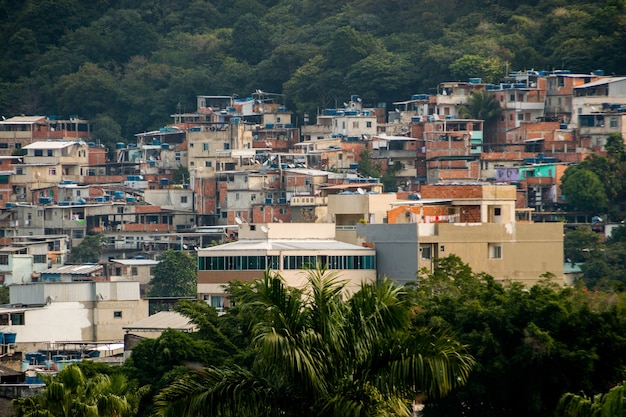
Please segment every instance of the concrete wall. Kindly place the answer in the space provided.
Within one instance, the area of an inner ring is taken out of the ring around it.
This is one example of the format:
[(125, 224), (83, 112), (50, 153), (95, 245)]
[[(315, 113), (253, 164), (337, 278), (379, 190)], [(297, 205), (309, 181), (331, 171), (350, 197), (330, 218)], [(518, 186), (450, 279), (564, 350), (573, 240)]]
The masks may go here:
[[(17, 350), (25, 352), (35, 350), (51, 342), (68, 341), (111, 341), (122, 340), (124, 335), (123, 327), (148, 317), (148, 300), (135, 300), (131, 301), (70, 302), (54, 302), (42, 307), (24, 310), (24, 325), (11, 326), (2, 330), (16, 333)], [(113, 312), (121, 312), (120, 318)]]
[(413, 224), (388, 224), (384, 225), (360, 224), (357, 227), (357, 236), (368, 242), (374, 242), (374, 248), (376, 252), (377, 264), (377, 275), (380, 277), (385, 277), (393, 279), (402, 284), (410, 282), (416, 282), (416, 274), (418, 269), (417, 256), (418, 252), (417, 229), (417, 225)]

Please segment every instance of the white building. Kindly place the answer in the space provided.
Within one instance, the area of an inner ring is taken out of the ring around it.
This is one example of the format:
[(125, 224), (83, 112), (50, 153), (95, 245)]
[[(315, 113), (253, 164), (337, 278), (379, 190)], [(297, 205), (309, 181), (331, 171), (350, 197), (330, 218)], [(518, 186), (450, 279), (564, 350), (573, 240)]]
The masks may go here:
[(306, 268), (313, 268), (317, 265), (327, 265), (329, 271), (337, 271), (342, 279), (348, 281), (347, 290), (356, 292), (362, 282), (373, 282), (376, 278), (376, 262), (374, 249), (342, 242), (335, 240), (335, 225), (315, 223), (274, 223), (252, 224), (245, 223), (239, 226), (239, 241), (202, 249), (198, 253), (198, 298), (203, 299), (215, 307), (220, 308), (226, 303), (224, 286), (233, 280), (248, 281), (263, 278), (265, 269), (277, 272), (284, 278), (287, 285), (302, 288), (307, 282)]

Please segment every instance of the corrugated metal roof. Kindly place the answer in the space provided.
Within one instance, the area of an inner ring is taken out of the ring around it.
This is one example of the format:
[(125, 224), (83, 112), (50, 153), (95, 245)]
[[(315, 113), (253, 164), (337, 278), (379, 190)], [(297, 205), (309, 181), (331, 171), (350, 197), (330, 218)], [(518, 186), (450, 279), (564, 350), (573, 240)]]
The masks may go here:
[(169, 329), (172, 329), (189, 332), (196, 330), (196, 326), (190, 322), (190, 319), (176, 312), (166, 311), (162, 311), (153, 315), (127, 326), (123, 327), (124, 330), (129, 331), (161, 331)]
[(46, 118), (43, 116), (16, 116), (3, 121), (0, 121), (0, 125), (24, 124), (33, 124), (37, 122), (40, 122), (45, 121)]
[(621, 81), (626, 80), (626, 77), (613, 77), (611, 78), (606, 78), (587, 83), (579, 86), (574, 87), (574, 89), (580, 89), (599, 86), (600, 85), (608, 84)]
[(39, 141), (22, 147), (22, 149), (62, 149), (71, 146), (81, 142), (75, 141)]
[(61, 267), (48, 269), (41, 272), (43, 274), (87, 274), (102, 270), (103, 269), (102, 265), (87, 264), (83, 265), (66, 265)]

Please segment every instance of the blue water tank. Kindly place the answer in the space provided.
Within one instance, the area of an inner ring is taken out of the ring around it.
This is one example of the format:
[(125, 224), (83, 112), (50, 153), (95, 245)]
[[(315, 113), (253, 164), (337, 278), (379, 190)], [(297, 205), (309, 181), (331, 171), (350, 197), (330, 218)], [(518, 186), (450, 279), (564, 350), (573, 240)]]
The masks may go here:
[(114, 198), (118, 199), (122, 199), (124, 196), (124, 192), (122, 191), (114, 191)]
[(136, 198), (134, 197), (126, 197), (126, 202), (129, 203), (134, 203), (136, 202)]
[(16, 342), (16, 338), (17, 334), (13, 332), (7, 332), (3, 333), (3, 344), (15, 344)]
[(160, 185), (169, 185), (170, 181), (168, 178), (161, 178), (159, 181)]
[(123, 142), (118, 142), (117, 144), (116, 142), (115, 148), (118, 149), (124, 149), (126, 148), (126, 144)]

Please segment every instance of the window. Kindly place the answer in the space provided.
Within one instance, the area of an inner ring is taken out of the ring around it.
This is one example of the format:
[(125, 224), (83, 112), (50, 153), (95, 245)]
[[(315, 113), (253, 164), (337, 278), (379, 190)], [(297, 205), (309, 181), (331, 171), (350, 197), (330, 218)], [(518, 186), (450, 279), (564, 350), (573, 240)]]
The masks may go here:
[[(51, 150), (47, 150), (47, 156), (52, 157), (53, 155), (53, 150), (49, 149)], [(80, 157), (80, 152), (79, 155)]]
[(358, 128), (359, 127), (359, 123), (357, 121), (353, 121), (352, 127), (354, 128)]
[(24, 168), (22, 167), (16, 167), (16, 175), (24, 175)]
[(500, 216), (501, 214), (501, 208), (499, 207), (495, 207), (494, 210), (494, 215), (496, 216)]
[(188, 199), (188, 197), (186, 196), (181, 196), (181, 203), (187, 203)]
[(52, 176), (56, 176), (56, 168), (49, 168), (49, 170), (48, 175)]
[(618, 127), (617, 118), (613, 117), (611, 117), (610, 120), (610, 126), (611, 128), (615, 128)]
[(35, 149), (34, 151), (34, 155), (35, 157), (39, 157), (43, 156), (43, 150), (39, 149)]
[(204, 152), (208, 152), (209, 150), (209, 143), (203, 143), (203, 150)]
[(122, 318), (122, 311), (114, 311), (113, 313), (113, 317), (116, 318)]
[(422, 260), (430, 260), (432, 257), (431, 248), (428, 244), (428, 246), (425, 245), (420, 247), (421, 257)]
[(138, 270), (136, 266), (132, 266), (134, 267), (131, 267), (131, 275), (133, 276), (137, 276), (138, 274)]
[(497, 243), (489, 243), (488, 246), (489, 254), (489, 258), (492, 259), (502, 259), (502, 248), (501, 244)]
[(509, 101), (515, 101), (515, 94), (510, 94)]
[(8, 265), (9, 263), (9, 256), (6, 254), (0, 254), (0, 265)]
[(6, 143), (0, 143), (0, 149), (8, 149), (9, 146), (8, 145), (10, 144)]
[(34, 255), (33, 258), (34, 263), (47, 263), (47, 255)]
[(214, 295), (210, 296), (210, 305), (215, 308), (219, 311), (223, 311), (224, 305), (224, 297), (222, 296), (217, 296)]
[(11, 316), (11, 324), (15, 326), (21, 325), (25, 325), (25, 321), (24, 314), (23, 312), (19, 313), (12, 313)]
[(373, 122), (370, 121), (366, 122), (366, 126), (367, 128), (371, 128), (372, 127), (372, 123)]
[(212, 161), (205, 161), (205, 167), (211, 168), (212, 166)]
[(521, 121), (524, 120), (524, 115), (521, 113), (520, 112), (517, 116), (517, 120)]

